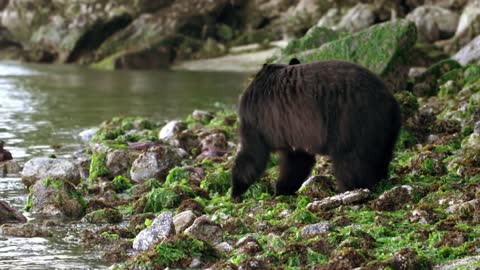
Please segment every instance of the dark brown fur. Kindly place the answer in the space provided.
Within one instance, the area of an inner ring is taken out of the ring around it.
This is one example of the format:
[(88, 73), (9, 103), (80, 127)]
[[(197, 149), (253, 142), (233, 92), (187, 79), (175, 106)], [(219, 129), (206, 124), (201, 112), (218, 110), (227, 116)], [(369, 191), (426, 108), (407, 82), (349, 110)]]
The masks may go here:
[(235, 161), (232, 178), (232, 198), (239, 199), (249, 186), (263, 174), (271, 151), (281, 152), (280, 176), (276, 184), (275, 195), (285, 195), (295, 193), (308, 176), (315, 162), (314, 154), (329, 155), (333, 161), (334, 173), (337, 179), (338, 190), (343, 191), (358, 188), (371, 188), (379, 181), (387, 177), (389, 164), (401, 124), (399, 107), (393, 96), (378, 77), (367, 69), (355, 64), (341, 61), (324, 61), (307, 64), (301, 64), (295, 59), (290, 62), (296, 65), (265, 64), (240, 99), (239, 110), (240, 125), (239, 132), (241, 146)]

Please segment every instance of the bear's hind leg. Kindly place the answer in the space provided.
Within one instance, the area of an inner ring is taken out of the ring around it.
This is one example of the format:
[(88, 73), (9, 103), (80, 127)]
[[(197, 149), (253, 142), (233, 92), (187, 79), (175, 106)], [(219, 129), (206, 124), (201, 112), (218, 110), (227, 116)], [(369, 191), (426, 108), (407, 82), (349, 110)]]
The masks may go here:
[(381, 180), (378, 163), (371, 160), (365, 159), (358, 156), (353, 153), (346, 154), (338, 155), (332, 157), (334, 174), (336, 177), (337, 189), (342, 192), (359, 188), (366, 188), (370, 189)]
[(240, 133), (241, 143), (240, 150), (237, 155), (234, 164), (232, 172), (232, 185), (231, 198), (235, 201), (241, 201), (241, 196), (250, 186), (253, 183), (260, 177), (265, 170), (270, 154), (270, 150), (267, 144), (262, 139), (259, 133), (252, 129), (240, 128)]
[(284, 195), (292, 195), (299, 189), (310, 173), (312, 168), (315, 163), (315, 156), (311, 154), (301, 151), (290, 151), (281, 153), (280, 170), (280, 175), (278, 180), (276, 183), (275, 196)]

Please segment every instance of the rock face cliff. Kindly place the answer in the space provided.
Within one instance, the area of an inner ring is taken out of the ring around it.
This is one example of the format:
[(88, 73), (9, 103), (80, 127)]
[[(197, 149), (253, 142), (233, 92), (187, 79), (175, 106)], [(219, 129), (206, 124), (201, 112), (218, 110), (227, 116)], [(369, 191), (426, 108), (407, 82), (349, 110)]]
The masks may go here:
[(176, 61), (215, 57), (228, 53), (231, 47), (254, 43), (259, 44), (261, 48), (269, 47), (272, 41), (283, 39), (289, 40), (303, 36), (312, 26), (327, 28), (341, 36), (362, 31), (372, 25), (398, 18), (404, 18), (416, 24), (419, 42), (433, 43), (451, 53), (457, 51), (480, 33), (480, 0), (444, 0), (406, 1), (394, 0), (332, 1), (300, 0), (88, 0), (69, 1), (63, 0), (0, 0), (0, 59), (19, 59), (36, 62), (78, 63), (103, 68), (164, 68)]

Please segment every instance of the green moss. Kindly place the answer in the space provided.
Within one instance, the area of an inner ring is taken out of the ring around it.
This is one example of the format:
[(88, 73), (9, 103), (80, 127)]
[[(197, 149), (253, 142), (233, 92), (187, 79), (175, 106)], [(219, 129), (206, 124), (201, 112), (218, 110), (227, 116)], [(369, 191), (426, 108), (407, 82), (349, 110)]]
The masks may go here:
[(156, 188), (149, 192), (146, 196), (147, 202), (144, 209), (144, 212), (152, 212), (156, 213), (161, 211), (164, 209), (168, 209), (176, 207), (180, 201), (180, 196), (176, 193), (168, 189), (164, 188)]
[(400, 131), (400, 133), (397, 141), (396, 148), (397, 151), (401, 151), (406, 149), (414, 145), (415, 143), (415, 137), (407, 130), (403, 128)]
[(157, 255), (154, 260), (155, 264), (157, 264), (168, 267), (178, 267), (178, 263), (185, 259), (196, 258), (200, 258), (204, 261), (209, 260), (217, 256), (215, 250), (208, 243), (197, 240), (187, 236), (181, 236), (176, 238), (170, 239), (163, 241), (155, 247), (156, 255)]
[(107, 153), (105, 152), (101, 152), (97, 153), (93, 153), (90, 165), (90, 170), (89, 179), (90, 181), (94, 181), (99, 177), (107, 176), (109, 172), (106, 166), (106, 159)]
[(345, 35), (345, 34), (336, 32), (328, 28), (322, 27), (315, 27), (310, 29), (304, 37), (290, 41), (286, 47), (282, 51), (282, 55), (287, 56), (291, 55), (295, 53), (302, 52), (311, 49), (317, 48), (322, 45), (329, 42), (333, 41)]
[(186, 170), (177, 166), (169, 171), (169, 173), (166, 178), (164, 185), (169, 186), (173, 185), (173, 184), (182, 182), (182, 180), (188, 180), (189, 176), (190, 173)]
[(121, 176), (117, 176), (113, 179), (112, 183), (115, 191), (119, 193), (123, 192), (127, 190), (133, 186), (133, 184), (130, 179), (126, 178), (128, 177), (123, 176), (119, 175)]
[(464, 71), (465, 84), (470, 84), (478, 80), (480, 80), (480, 65), (470, 65), (466, 67)]
[(63, 181), (49, 178), (45, 178), (47, 179), (44, 179), (44, 186), (47, 187), (52, 186), (56, 189), (60, 190), (64, 188), (64, 183)]
[(412, 92), (406, 91), (401, 91), (394, 94), (395, 99), (396, 99), (400, 106), (401, 111), (404, 118), (405, 119), (407, 119), (415, 115), (419, 108), (419, 104), (417, 98)]
[(106, 232), (102, 232), (101, 235), (102, 236), (110, 240), (116, 240), (120, 239), (120, 236), (117, 234), (111, 233), (104, 231)]
[(215, 171), (207, 173), (204, 180), (201, 183), (200, 187), (208, 191), (211, 196), (219, 196), (225, 195), (230, 187), (231, 172), (227, 171), (222, 168), (217, 168)]
[(91, 212), (86, 215), (85, 218), (86, 221), (92, 224), (102, 224), (117, 223), (121, 222), (123, 218), (121, 214), (118, 210), (114, 209), (110, 209), (106, 208), (107, 209), (102, 209)]

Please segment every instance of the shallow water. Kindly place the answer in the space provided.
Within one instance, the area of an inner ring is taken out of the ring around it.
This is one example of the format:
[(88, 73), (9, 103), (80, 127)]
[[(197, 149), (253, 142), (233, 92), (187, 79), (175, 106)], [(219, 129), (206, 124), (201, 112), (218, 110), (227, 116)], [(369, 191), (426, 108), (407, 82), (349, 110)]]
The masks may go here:
[[(32, 157), (54, 154), (59, 157), (69, 157), (72, 152), (82, 147), (78, 133), (115, 116), (145, 116), (155, 120), (182, 119), (195, 109), (210, 109), (217, 102), (233, 106), (242, 90), (247, 75), (239, 73), (220, 73), (168, 71), (102, 71), (73, 66), (47, 65), (29, 65), (12, 62), (0, 62), (0, 140), (6, 141), (6, 148), (22, 163)], [(106, 265), (95, 252), (83, 249), (78, 243), (74, 232), (68, 232), (60, 229), (54, 238), (24, 238), (0, 236), (0, 269), (104, 269)], [(0, 199), (23, 211), (27, 192), (18, 175), (11, 175), (6, 178), (0, 178)], [(35, 222), (35, 216), (24, 213), (31, 221)]]

